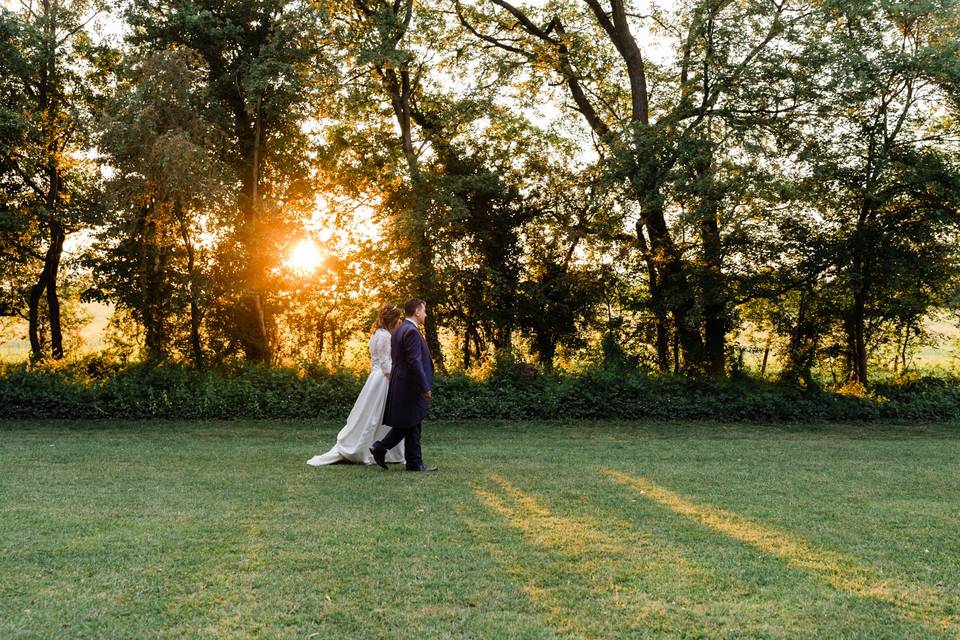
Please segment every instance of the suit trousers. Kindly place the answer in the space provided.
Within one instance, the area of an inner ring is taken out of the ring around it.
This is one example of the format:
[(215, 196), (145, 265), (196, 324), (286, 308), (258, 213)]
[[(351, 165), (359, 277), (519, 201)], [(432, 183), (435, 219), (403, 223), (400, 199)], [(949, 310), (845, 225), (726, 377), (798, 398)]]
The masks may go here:
[(422, 423), (419, 423), (408, 429), (400, 429), (393, 426), (385, 437), (373, 446), (378, 444), (386, 450), (392, 449), (403, 439), (404, 445), (406, 464), (406, 469), (418, 469), (423, 464), (421, 446), (421, 429)]

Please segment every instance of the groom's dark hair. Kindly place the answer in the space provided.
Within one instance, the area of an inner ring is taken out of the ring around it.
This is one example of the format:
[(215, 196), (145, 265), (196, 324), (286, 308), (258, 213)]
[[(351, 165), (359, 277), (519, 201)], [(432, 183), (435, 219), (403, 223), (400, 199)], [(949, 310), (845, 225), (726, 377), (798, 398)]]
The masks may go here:
[(425, 301), (420, 299), (412, 299), (407, 301), (404, 305), (404, 310), (406, 317), (412, 317), (420, 307), (426, 305)]

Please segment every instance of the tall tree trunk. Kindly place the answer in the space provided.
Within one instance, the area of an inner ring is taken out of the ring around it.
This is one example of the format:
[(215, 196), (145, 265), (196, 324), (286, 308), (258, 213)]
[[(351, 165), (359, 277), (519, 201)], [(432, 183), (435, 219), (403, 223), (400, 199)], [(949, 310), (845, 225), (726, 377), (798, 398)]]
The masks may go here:
[[(704, 353), (703, 339), (693, 318), (695, 296), (685, 272), (683, 257), (674, 242), (666, 222), (661, 177), (665, 174), (670, 162), (663, 158), (643, 157), (638, 160), (631, 183), (640, 206), (643, 225), (649, 234), (650, 245), (657, 267), (662, 297), (674, 321), (676, 335), (683, 352), (684, 370), (697, 371), (703, 367)], [(649, 131), (649, 99), (644, 58), (630, 28), (627, 5), (621, 0), (610, 0), (610, 12), (606, 11), (598, 0), (585, 1), (621, 56), (630, 82), (631, 110), (630, 120), (639, 131)], [(571, 86), (575, 102), (597, 134), (606, 137), (607, 125), (598, 126), (592, 121), (598, 118), (597, 113), (582, 94), (582, 89)], [(570, 65), (566, 44), (561, 41), (558, 46), (563, 75), (567, 76), (568, 85), (580, 83)]]
[(885, 148), (881, 151), (877, 149), (878, 141), (871, 137), (869, 143), (865, 160), (863, 193), (852, 238), (852, 260), (850, 277), (852, 302), (844, 320), (847, 337), (847, 347), (849, 363), (848, 381), (864, 385), (868, 385), (868, 372), (865, 333), (865, 312), (868, 293), (870, 286), (870, 247), (868, 247), (868, 236), (873, 226), (876, 208), (878, 204), (875, 195), (877, 177), (882, 170), (883, 159), (890, 150)]
[[(725, 373), (725, 361), (727, 322), (726, 312), (727, 308), (722, 267), (722, 248), (717, 211), (719, 206), (711, 189), (708, 188), (699, 207), (699, 223), (704, 264), (704, 270), (701, 282), (704, 310), (705, 369), (709, 376), (720, 379)], [(709, 180), (708, 173), (712, 171), (712, 161), (708, 155), (698, 169), (701, 180)]]
[(263, 282), (263, 253), (259, 236), (259, 219), (261, 208), (259, 187), (261, 156), (261, 143), (263, 135), (262, 116), (262, 96), (258, 95), (255, 103), (247, 196), (250, 200), (242, 205), (243, 221), (243, 239), (246, 252), (246, 261), (243, 278), (244, 286), (238, 311), (239, 333), (247, 359), (261, 363), (268, 363), (272, 357), (267, 332), (262, 290)]
[(65, 228), (57, 218), (61, 192), (62, 180), (58, 149), (60, 141), (56, 127), (59, 104), (57, 54), (57, 6), (49, 0), (41, 1), (44, 35), (44, 56), (41, 62), (38, 81), (38, 105), (44, 119), (41, 124), (46, 157), (43, 167), (47, 178), (47, 187), (43, 203), (50, 234), (50, 238), (41, 273), (31, 290), (28, 300), (28, 331), (31, 348), (31, 355), (34, 360), (43, 360), (43, 353), (39, 322), (39, 307), (41, 299), (46, 291), (47, 312), (51, 341), (51, 354), (56, 360), (63, 357), (63, 350), (60, 311), (57, 282), (65, 235)]
[(59, 359), (63, 357), (62, 337), (59, 301), (56, 282), (66, 233), (61, 225), (55, 221), (51, 221), (51, 235), (42, 270), (35, 284), (31, 287), (28, 299), (28, 334), (31, 347), (31, 358), (36, 361), (44, 359), (43, 344), (40, 333), (40, 303), (46, 291), (47, 315), (50, 332), (52, 358)]
[(640, 203), (643, 226), (650, 239), (650, 248), (657, 270), (659, 287), (663, 302), (672, 319), (683, 357), (683, 370), (693, 373), (702, 369), (704, 358), (704, 344), (694, 317), (695, 297), (687, 277), (682, 257), (671, 236), (666, 221), (662, 197), (656, 184), (639, 184), (634, 182), (635, 195)]
[(155, 210), (158, 203), (154, 202), (151, 206), (143, 210), (143, 241), (140, 270), (141, 288), (143, 295), (141, 311), (145, 335), (145, 344), (148, 362), (155, 363), (164, 359), (167, 353), (166, 320), (164, 310), (164, 297), (163, 284), (165, 267), (162, 233)]
[(785, 370), (794, 376), (794, 380), (797, 376), (809, 387), (813, 387), (815, 382), (812, 373), (812, 368), (819, 339), (816, 328), (809, 319), (810, 311), (810, 297), (814, 294), (806, 289), (801, 289), (796, 324), (791, 334), (787, 354), (787, 361)]
[(554, 362), (556, 350), (556, 342), (550, 340), (541, 354), (541, 363), (547, 372), (552, 372), (554, 368)]
[(44, 358), (43, 347), (40, 335), (39, 322), (39, 305), (47, 285), (48, 274), (45, 267), (41, 273), (36, 284), (31, 287), (30, 294), (28, 300), (28, 332), (31, 349), (31, 358), (36, 361), (40, 361)]
[(494, 327), (493, 336), (494, 348), (498, 351), (502, 351), (508, 353), (512, 353), (512, 324), (508, 322), (505, 322)]
[(655, 311), (655, 346), (657, 357), (657, 362), (658, 370), (662, 373), (667, 373), (671, 370), (670, 355), (670, 342), (669, 319), (661, 310)]
[[(873, 200), (871, 193), (874, 181), (872, 172), (868, 169), (864, 198), (858, 216), (853, 238), (851, 285), (852, 303), (846, 314), (845, 323), (849, 363), (848, 381), (864, 385), (868, 385), (868, 376), (865, 331), (865, 311), (869, 285), (869, 260), (866, 236), (873, 217)], [(868, 161), (868, 167), (872, 167), (874, 150), (871, 146)]]
[(634, 184), (635, 192), (641, 207), (642, 221), (638, 224), (637, 235), (638, 243), (645, 230), (650, 239), (648, 252), (652, 257), (654, 271), (656, 275), (658, 301), (664, 308), (664, 317), (668, 314), (672, 318), (676, 337), (683, 353), (683, 370), (696, 371), (702, 367), (704, 356), (703, 340), (693, 318), (694, 294), (686, 275), (682, 259), (667, 226), (662, 199), (652, 187)]
[(655, 318), (655, 345), (658, 370), (662, 373), (668, 373), (671, 367), (670, 356), (670, 345), (669, 320), (664, 306), (655, 262), (647, 244), (642, 222), (638, 222), (635, 230), (637, 243), (645, 262), (651, 299), (650, 306)]
[(676, 330), (673, 334), (672, 352), (673, 360), (673, 373), (676, 374), (681, 372), (681, 365), (680, 350), (681, 352), (679, 334)]
[(907, 358), (912, 322), (908, 319), (905, 324), (904, 329), (904, 335), (902, 347), (900, 351), (901, 367), (901, 374), (906, 373), (907, 369)]
[(725, 362), (727, 322), (725, 317), (726, 305), (722, 302), (716, 303), (710, 302), (705, 305), (704, 312), (705, 316), (704, 323), (705, 344), (707, 372), (711, 377), (720, 378), (725, 375)]
[(198, 370), (204, 368), (204, 356), (202, 348), (200, 335), (201, 319), (201, 312), (199, 302), (199, 286), (196, 280), (194, 265), (194, 251), (192, 245), (188, 248), (188, 268), (190, 275), (190, 316), (191, 322), (190, 326), (191, 346), (193, 355), (194, 365)]
[(49, 274), (46, 286), (47, 298), (47, 308), (51, 339), (51, 354), (54, 359), (61, 359), (64, 354), (61, 326), (60, 305), (58, 295), (58, 275), (65, 237), (65, 231), (62, 225), (54, 221), (51, 225), (51, 241), (50, 248), (47, 253), (45, 267)]
[(760, 376), (762, 379), (765, 375), (766, 370), (771, 346), (771, 336), (768, 334), (764, 347), (760, 372)]
[(204, 359), (200, 336), (200, 328), (202, 319), (199, 300), (200, 294), (200, 287), (195, 265), (195, 252), (194, 247), (180, 199), (176, 197), (173, 204), (174, 208), (174, 213), (178, 222), (181, 238), (187, 254), (187, 260), (190, 308), (190, 339), (193, 358), (195, 368), (199, 370), (204, 368)]
[(863, 287), (855, 287), (853, 294), (853, 304), (846, 318), (846, 326), (848, 347), (850, 363), (849, 381), (865, 385), (868, 384), (868, 375), (867, 356), (865, 342), (865, 295)]

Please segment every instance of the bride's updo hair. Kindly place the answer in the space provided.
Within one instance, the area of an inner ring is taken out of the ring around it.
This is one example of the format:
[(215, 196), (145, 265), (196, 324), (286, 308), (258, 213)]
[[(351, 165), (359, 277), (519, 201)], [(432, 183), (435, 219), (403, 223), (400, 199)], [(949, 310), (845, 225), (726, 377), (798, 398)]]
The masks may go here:
[(371, 327), (371, 334), (375, 333), (378, 329), (385, 329), (392, 332), (395, 327), (399, 324), (401, 318), (402, 312), (398, 306), (388, 303), (381, 308), (376, 319)]

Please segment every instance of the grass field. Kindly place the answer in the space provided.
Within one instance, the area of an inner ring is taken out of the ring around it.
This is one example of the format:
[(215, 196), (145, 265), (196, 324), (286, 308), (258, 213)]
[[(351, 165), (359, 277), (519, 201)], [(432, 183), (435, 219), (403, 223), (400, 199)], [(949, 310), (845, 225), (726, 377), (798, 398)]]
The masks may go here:
[(344, 465), (315, 469), (303, 461), (329, 447), (339, 425), (304, 423), (21, 423), (0, 424), (0, 638), (288, 637), (293, 638), (960, 638), (960, 424), (933, 426), (736, 426), (624, 423), (435, 423), (425, 425), (425, 459), (442, 467), (435, 475)]

